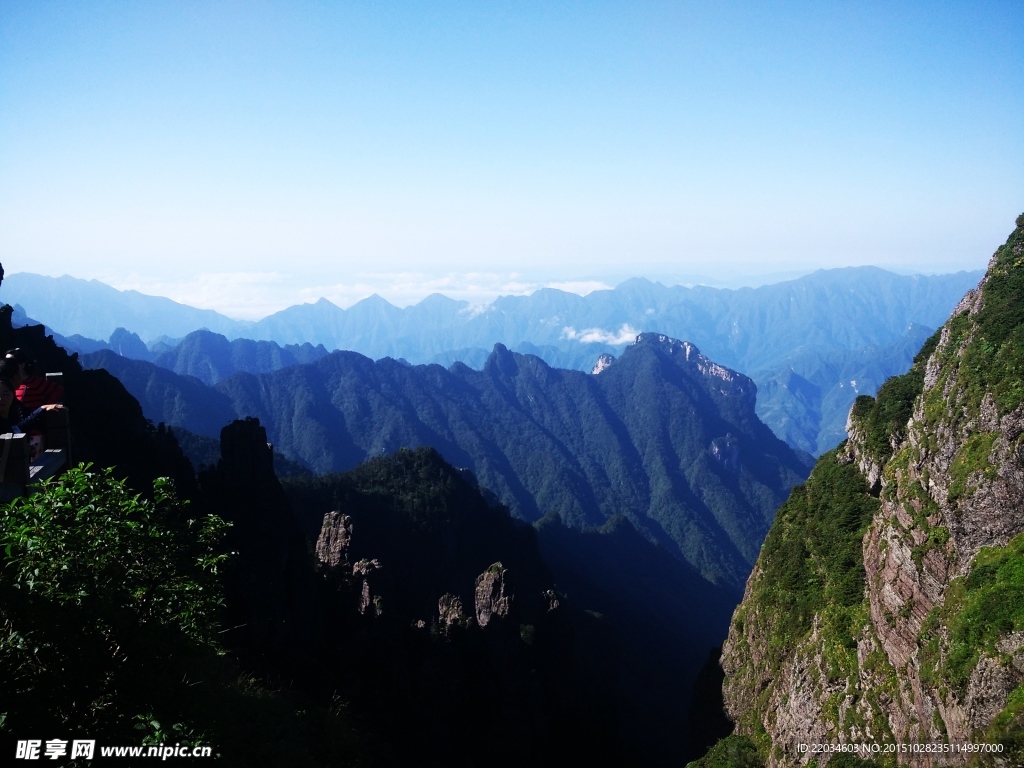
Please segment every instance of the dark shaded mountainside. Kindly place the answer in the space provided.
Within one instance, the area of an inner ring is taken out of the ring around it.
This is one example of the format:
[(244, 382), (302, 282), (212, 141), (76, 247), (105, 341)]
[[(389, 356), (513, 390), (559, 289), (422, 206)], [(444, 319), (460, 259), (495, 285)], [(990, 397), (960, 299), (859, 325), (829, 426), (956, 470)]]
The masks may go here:
[[(290, 351), (307, 358), (316, 348), (352, 350), (376, 359), (388, 356), (419, 364), (460, 362), (482, 368), (495, 341), (518, 353), (537, 355), (554, 367), (589, 371), (600, 353), (619, 354), (639, 330), (690, 340), (717, 362), (749, 375), (759, 386), (758, 415), (792, 447), (818, 455), (843, 440), (846, 415), (857, 394), (873, 393), (886, 378), (906, 369), (924, 338), (945, 321), (957, 301), (982, 275), (978, 272), (933, 276), (902, 276), (871, 267), (822, 270), (793, 281), (737, 290), (662, 285), (639, 278), (583, 297), (550, 288), (529, 295), (504, 297), (482, 307), (434, 295), (411, 307), (399, 308), (374, 295), (344, 311), (326, 300), (289, 308), (256, 323), (243, 322), (129, 291), (120, 292), (96, 282), (23, 274), (9, 275), (6, 285), (8, 300), (67, 335), (67, 347), (84, 353), (109, 348), (129, 357), (157, 361), (161, 366), (214, 383), (230, 371), (265, 372), (276, 355), (286, 366)], [(182, 335), (205, 327), (226, 338), (184, 343)], [(265, 350), (255, 357), (250, 339), (260, 340)], [(142, 337), (129, 344), (121, 325)], [(237, 348), (243, 339), (250, 350)]]
[(621, 514), (638, 530), (695, 566), (710, 580), (739, 590), (777, 507), (792, 486), (806, 475), (807, 465), (758, 420), (754, 412), (755, 388), (751, 380), (710, 361), (691, 344), (645, 333), (614, 364), (597, 374), (553, 369), (537, 357), (514, 354), (498, 344), (481, 372), (463, 366), (412, 366), (388, 359), (375, 362), (355, 353), (337, 352), (315, 362), (262, 375), (237, 374), (208, 389), (193, 379), (181, 379), (155, 367), (102, 352), (90, 356), (89, 365), (103, 365), (160, 412), (162, 419), (206, 435), (234, 417), (258, 417), (279, 453), (319, 473), (349, 469), (361, 461), (406, 447), (432, 446), (454, 465), (467, 467), (519, 518), (533, 522), (553, 512), (572, 528), (596, 527)]
[[(296, 480), (283, 488), (274, 473), (266, 432), (255, 419), (234, 422), (221, 431), (219, 460), (196, 477), (171, 433), (146, 421), (137, 402), (107, 372), (84, 370), (37, 327), (11, 329), (8, 314), (0, 316), (0, 343), (27, 349), (44, 369), (64, 373), (75, 458), (94, 462), (94, 474), (75, 470), (37, 496), (0, 510), (0, 732), (10, 750), (14, 739), (89, 736), (101, 744), (212, 743), (224, 765), (256, 766), (475, 765), (674, 764), (686, 750), (687, 709), (697, 669), (723, 630), (732, 596), (708, 584), (696, 571), (638, 533), (623, 516), (586, 532), (572, 530), (552, 516), (534, 528), (514, 519), (464, 470), (457, 470), (428, 448), (373, 459), (345, 474)], [(129, 484), (124, 489), (95, 471), (109, 466)], [(224, 539), (216, 537), (212, 513), (232, 524)], [(176, 493), (152, 481), (173, 476)]]
[[(704, 768), (720, 765), (975, 765), (1018, 766), (1024, 764), (1024, 478), (1024, 214), (1006, 243), (997, 250), (980, 285), (963, 299), (950, 320), (923, 346), (908, 374), (887, 381), (875, 398), (859, 397), (849, 416), (850, 441), (820, 458), (807, 483), (796, 489), (778, 512), (735, 615), (722, 656), (725, 705), (737, 731), (696, 764)], [(880, 744), (880, 751), (855, 755), (801, 753), (799, 744)], [(886, 752), (884, 744), (932, 744), (927, 750)]]

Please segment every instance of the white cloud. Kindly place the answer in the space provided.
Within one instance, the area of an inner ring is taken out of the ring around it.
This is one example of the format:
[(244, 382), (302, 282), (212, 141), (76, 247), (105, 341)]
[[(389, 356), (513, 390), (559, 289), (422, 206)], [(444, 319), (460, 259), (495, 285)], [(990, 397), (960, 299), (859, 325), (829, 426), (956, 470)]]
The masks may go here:
[(479, 304), (470, 304), (460, 310), (460, 314), (466, 315), (470, 318), (473, 318), (492, 310), (492, 304), (481, 303)]
[(632, 343), (641, 332), (628, 324), (622, 325), (618, 332), (613, 332), (598, 328), (590, 328), (579, 331), (569, 326), (562, 329), (562, 338), (579, 341), (583, 343), (601, 343), (613, 346)]

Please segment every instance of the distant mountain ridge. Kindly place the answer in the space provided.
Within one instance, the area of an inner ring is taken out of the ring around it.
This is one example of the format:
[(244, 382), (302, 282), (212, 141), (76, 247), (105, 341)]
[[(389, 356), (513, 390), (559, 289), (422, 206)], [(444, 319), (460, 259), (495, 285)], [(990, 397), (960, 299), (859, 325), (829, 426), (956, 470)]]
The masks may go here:
[[(150, 341), (162, 336), (181, 337), (201, 328), (232, 338), (275, 341), (281, 344), (309, 344), (356, 351), (376, 359), (389, 356), (419, 363), (456, 349), (489, 348), (496, 342), (511, 347), (524, 342), (561, 348), (581, 347), (588, 362), (601, 347), (623, 348), (635, 333), (616, 343), (582, 341), (572, 333), (594, 328), (614, 337), (624, 326), (681, 337), (707, 336), (702, 345), (713, 358), (733, 367), (743, 363), (753, 372), (771, 364), (782, 354), (826, 342), (847, 349), (891, 342), (914, 323), (934, 328), (943, 323), (963, 291), (981, 278), (982, 270), (935, 276), (901, 276), (872, 266), (822, 270), (798, 279), (755, 288), (725, 289), (663, 285), (636, 277), (613, 288), (582, 296), (546, 287), (526, 296), (504, 296), (487, 305), (476, 306), (435, 294), (402, 309), (375, 294), (344, 310), (323, 298), (314, 303), (293, 306), (255, 322), (234, 320), (211, 310), (196, 309), (164, 298), (113, 289), (103, 283), (69, 277), (51, 278), (23, 272), (6, 277), (2, 298), (64, 334), (103, 340), (121, 326)], [(775, 334), (763, 345), (767, 324)]]
[(204, 328), (228, 335), (236, 335), (248, 324), (227, 317), (212, 310), (197, 309), (162, 297), (148, 295), (133, 291), (120, 291), (96, 280), (83, 280), (66, 275), (56, 278), (26, 273), (18, 273), (5, 276), (2, 291), (3, 302), (20, 305), (30, 317), (38, 318), (65, 336), (79, 335), (92, 339), (107, 339), (118, 327), (127, 327), (145, 339), (151, 340), (163, 335), (181, 337), (192, 331)]
[(271, 341), (257, 341), (241, 338), (228, 341), (224, 336), (205, 330), (191, 332), (177, 345), (153, 356), (153, 362), (157, 365), (182, 375), (193, 376), (208, 384), (212, 384), (238, 372), (265, 373), (291, 366), (315, 361), (327, 355), (328, 351), (321, 344), (315, 347), (309, 343), (281, 345)]
[[(148, 297), (70, 278), (44, 278), (23, 274), (9, 276), (0, 297), (63, 333), (105, 338), (120, 325), (151, 341), (158, 336), (181, 336), (202, 326), (229, 339), (245, 338), (286, 345), (310, 345), (355, 351), (375, 359), (390, 357), (418, 364), (464, 362), (479, 369), (497, 342), (518, 353), (536, 354), (553, 366), (589, 371), (600, 353), (618, 354), (641, 330), (691, 340), (714, 360), (751, 376), (765, 395), (758, 404), (759, 415), (793, 447), (818, 455), (844, 438), (845, 415), (857, 394), (872, 394), (886, 378), (906, 368), (921, 340), (945, 321), (958, 299), (980, 279), (981, 271), (937, 276), (899, 276), (871, 266), (820, 271), (785, 283), (735, 290), (661, 285), (636, 277), (615, 288), (582, 296), (546, 288), (527, 296), (502, 297), (486, 306), (475, 306), (436, 294), (411, 307), (398, 308), (376, 295), (344, 310), (325, 300), (286, 309), (257, 322), (247, 323), (161, 300), (140, 310)], [(156, 362), (178, 372), (213, 371), (199, 376), (209, 383), (223, 377), (216, 371), (243, 370), (263, 373), (265, 366), (231, 363), (209, 336), (186, 353), (173, 354)], [(177, 313), (162, 326), (155, 321), (165, 311)], [(111, 344), (80, 344), (83, 353)], [(95, 312), (86, 308), (93, 300), (98, 303)]]

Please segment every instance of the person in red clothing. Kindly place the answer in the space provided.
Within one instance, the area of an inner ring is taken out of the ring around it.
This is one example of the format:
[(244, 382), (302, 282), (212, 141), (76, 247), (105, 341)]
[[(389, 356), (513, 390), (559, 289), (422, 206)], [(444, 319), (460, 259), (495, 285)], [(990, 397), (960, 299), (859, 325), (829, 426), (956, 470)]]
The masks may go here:
[(33, 373), (33, 361), (20, 347), (8, 351), (0, 365), (0, 430), (5, 432), (15, 428), (28, 433), (30, 442), (30, 458), (33, 462), (45, 447), (45, 433), (41, 428), (43, 411), (64, 408), (58, 402), (63, 395), (63, 386)]
[(62, 399), (64, 391), (63, 386), (43, 376), (36, 375), (33, 370), (34, 362), (30, 356), (23, 350), (18, 347), (7, 352), (5, 357), (17, 361), (20, 377), (20, 382), (14, 394), (27, 413), (31, 413), (37, 408), (43, 405), (58, 403)]

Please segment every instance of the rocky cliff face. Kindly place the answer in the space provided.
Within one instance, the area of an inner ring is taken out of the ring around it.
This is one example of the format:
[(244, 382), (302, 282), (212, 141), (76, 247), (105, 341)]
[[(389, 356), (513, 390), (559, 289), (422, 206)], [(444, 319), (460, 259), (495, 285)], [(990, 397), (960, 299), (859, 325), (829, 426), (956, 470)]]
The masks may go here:
[(481, 627), (486, 627), (493, 619), (507, 617), (510, 613), (514, 597), (509, 590), (506, 584), (506, 578), (507, 572), (500, 563), (495, 563), (476, 579), (475, 586), (475, 602), (477, 622)]
[(769, 766), (805, 765), (822, 756), (800, 752), (797, 745), (812, 743), (1002, 743), (1002, 754), (928, 753), (874, 754), (876, 764), (941, 765), (1020, 765), (1024, 748), (1024, 467), (1024, 215), (1006, 244), (996, 252), (978, 289), (969, 293), (940, 332), (927, 343), (908, 374), (889, 381), (875, 398), (860, 398), (850, 414), (849, 441), (821, 459), (807, 484), (795, 492), (779, 512), (733, 620), (722, 658), (726, 708), (740, 735), (753, 739)]

